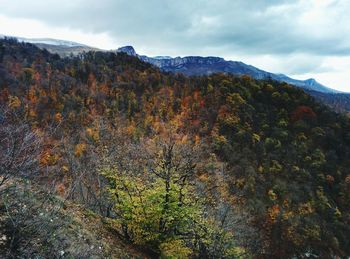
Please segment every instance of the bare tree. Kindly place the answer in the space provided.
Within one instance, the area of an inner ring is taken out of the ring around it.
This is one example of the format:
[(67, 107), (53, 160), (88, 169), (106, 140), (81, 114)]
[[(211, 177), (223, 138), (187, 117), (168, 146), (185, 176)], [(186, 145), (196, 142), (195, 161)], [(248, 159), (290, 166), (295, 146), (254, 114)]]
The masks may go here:
[(21, 119), (15, 111), (0, 107), (0, 187), (9, 179), (15, 177), (27, 177), (32, 175), (38, 171), (38, 161), (40, 152), (41, 138), (31, 129), (30, 125)]

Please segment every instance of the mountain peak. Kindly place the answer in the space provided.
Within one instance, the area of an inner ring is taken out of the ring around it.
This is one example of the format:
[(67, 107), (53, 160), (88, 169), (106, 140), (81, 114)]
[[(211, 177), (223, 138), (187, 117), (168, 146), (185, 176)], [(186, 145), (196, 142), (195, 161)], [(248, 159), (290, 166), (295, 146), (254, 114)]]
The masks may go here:
[(125, 47), (121, 47), (117, 49), (117, 52), (123, 52), (127, 54), (132, 56), (136, 56), (137, 54), (133, 46), (123, 46)]
[(308, 79), (304, 81), (310, 84), (314, 84), (318, 82), (313, 78), (308, 78), (310, 79)]
[(311, 83), (316, 82), (316, 79), (314, 78), (311, 78), (304, 80)]

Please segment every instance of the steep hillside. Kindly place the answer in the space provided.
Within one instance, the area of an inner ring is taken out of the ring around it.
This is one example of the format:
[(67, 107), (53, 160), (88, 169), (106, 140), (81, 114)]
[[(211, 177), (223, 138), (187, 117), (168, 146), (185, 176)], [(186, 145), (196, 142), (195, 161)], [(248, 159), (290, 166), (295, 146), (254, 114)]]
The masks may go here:
[(135, 248), (115, 235), (112, 224), (93, 212), (75, 204), (41, 190), (40, 186), (28, 184), (17, 179), (0, 190), (1, 194), (0, 201), (0, 258), (150, 258), (150, 256)]
[[(1, 40), (0, 45), (0, 101), (2, 108), (0, 135), (1, 140), (0, 161), (2, 179), (10, 178), (14, 175), (27, 178), (64, 197), (94, 211), (112, 222), (117, 236), (162, 256), (179, 256), (185, 258), (302, 258), (306, 255), (323, 258), (346, 257), (350, 256), (350, 207), (350, 123), (348, 117), (334, 112), (302, 90), (288, 84), (272, 80), (256, 80), (250, 77), (219, 73), (206, 76), (187, 77), (179, 74), (163, 73), (157, 68), (125, 53), (91, 52), (75, 57), (62, 59), (30, 44), (19, 43), (13, 40)], [(10, 152), (8, 146), (18, 143), (27, 143), (18, 152)], [(33, 135), (42, 140), (40, 145), (32, 147), (30, 139)], [(34, 148), (40, 150), (39, 158), (28, 157)], [(30, 175), (24, 169), (29, 163), (31, 167)], [(23, 163), (8, 163), (9, 159), (19, 161)]]
[(334, 110), (341, 113), (341, 112), (349, 114), (350, 108), (350, 94), (346, 93), (328, 94), (315, 91), (308, 91), (308, 93), (316, 98), (316, 99), (332, 108)]

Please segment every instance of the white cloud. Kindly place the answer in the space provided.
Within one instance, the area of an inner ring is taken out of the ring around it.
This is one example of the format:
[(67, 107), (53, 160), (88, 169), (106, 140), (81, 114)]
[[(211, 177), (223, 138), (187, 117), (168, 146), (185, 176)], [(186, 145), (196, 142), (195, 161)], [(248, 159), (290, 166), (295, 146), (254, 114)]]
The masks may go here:
[(104, 49), (114, 49), (118, 46), (118, 42), (113, 41), (113, 39), (106, 33), (89, 33), (77, 30), (64, 27), (58, 27), (50, 26), (42, 22), (33, 19), (17, 18), (11, 18), (1, 15), (0, 16), (0, 33), (4, 35), (31, 38), (52, 38), (73, 41), (91, 46), (98, 47)]
[(323, 61), (322, 65), (327, 66), (331, 68), (320, 72), (306, 73), (302, 75), (295, 75), (295, 77), (300, 79), (304, 79), (312, 77), (316, 78), (319, 82), (327, 86), (329, 86), (335, 89), (346, 92), (350, 92), (350, 78), (349, 74), (350, 62), (350, 57), (326, 57)]

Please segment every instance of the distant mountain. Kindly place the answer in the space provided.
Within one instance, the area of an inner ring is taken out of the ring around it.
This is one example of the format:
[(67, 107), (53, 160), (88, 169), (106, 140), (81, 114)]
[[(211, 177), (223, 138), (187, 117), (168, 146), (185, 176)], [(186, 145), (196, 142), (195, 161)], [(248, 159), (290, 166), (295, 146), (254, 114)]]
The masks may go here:
[(280, 81), (285, 82), (289, 84), (295, 85), (303, 88), (307, 90), (320, 92), (325, 93), (339, 94), (343, 92), (341, 92), (336, 90), (325, 86), (321, 84), (314, 79), (312, 78), (305, 80), (297, 80), (289, 77), (283, 74), (272, 74), (275, 76), (271, 78), (278, 81)]
[(29, 38), (21, 37), (9, 36), (0, 34), (0, 38), (4, 38), (7, 37), (11, 38), (15, 38), (20, 42), (25, 42), (35, 44), (42, 44), (59, 46), (66, 47), (90, 47), (88, 46), (80, 43), (69, 41), (56, 39), (48, 38)]
[(167, 56), (156, 56), (151, 58), (155, 59), (170, 59), (173, 57)]
[(53, 39), (49, 38), (27, 38), (17, 37), (18, 40), (21, 41), (30, 43), (35, 44), (42, 44), (59, 46), (70, 47), (89, 47), (86, 45), (70, 41)]
[(169, 57), (150, 57), (142, 55), (138, 55), (132, 46), (127, 46), (118, 49), (118, 51), (126, 53), (130, 55), (137, 56), (144, 61), (152, 64), (160, 68), (164, 71), (178, 73), (182, 73), (189, 76), (196, 75), (207, 75), (219, 72), (230, 73), (238, 75), (248, 75), (255, 79), (272, 79), (281, 82), (285, 82), (302, 88), (307, 90), (325, 93), (341, 93), (338, 91), (327, 87), (317, 82), (315, 79), (299, 80), (291, 78), (283, 74), (276, 74), (265, 71), (238, 61), (226, 61), (225, 59), (218, 57), (203, 57), (197, 56), (177, 57), (173, 58)]
[(35, 45), (41, 49), (45, 49), (52, 53), (54, 53), (59, 55), (62, 57), (67, 57), (71, 55), (75, 56), (84, 52), (95, 51), (102, 51), (99, 49), (87, 46), (73, 46), (59, 45), (55, 45), (43, 43), (35, 43)]
[(100, 50), (100, 49), (92, 47), (82, 44), (70, 41), (62, 40), (47, 38), (33, 38), (15, 37), (3, 35), (0, 35), (0, 38), (11, 37), (11, 38), (15, 38), (20, 42), (24, 42), (31, 43), (42, 49), (46, 49), (50, 52), (53, 53), (58, 54), (63, 57), (66, 57), (72, 55), (76, 55), (85, 52), (92, 51), (96, 51)]

